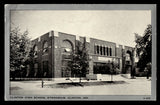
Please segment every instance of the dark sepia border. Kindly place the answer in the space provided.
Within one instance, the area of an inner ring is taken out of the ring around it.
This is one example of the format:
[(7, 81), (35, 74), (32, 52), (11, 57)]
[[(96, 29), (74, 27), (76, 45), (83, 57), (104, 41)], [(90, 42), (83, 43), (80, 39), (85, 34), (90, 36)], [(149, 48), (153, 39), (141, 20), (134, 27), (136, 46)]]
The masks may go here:
[[(35, 100), (33, 99), (29, 99), (19, 98), (13, 99), (15, 98), (10, 98), (14, 95), (9, 95), (9, 87), (10, 83), (9, 76), (9, 58), (10, 52), (9, 48), (10, 44), (9, 40), (10, 36), (9, 37), (10, 27), (10, 10), (149, 10), (151, 11), (151, 15), (152, 33), (152, 72), (151, 91), (151, 95), (121, 95), (123, 96), (117, 95), (76, 95), (79, 97), (88, 97), (88, 99), (82, 99), (84, 98), (78, 99), (76, 99), (76, 100), (117, 100), (123, 100), (128, 101), (130, 100), (135, 101), (133, 100), (145, 101), (146, 99), (146, 97), (151, 97), (146, 101), (155, 100), (156, 100), (156, 90), (157, 74), (156, 53), (156, 36), (157, 38), (156, 29), (156, 4), (6, 4), (5, 7), (5, 50), (5, 95), (4, 97), (6, 101), (11, 101), (15, 100), (19, 101), (28, 100)], [(66, 97), (71, 96), (76, 97), (72, 95), (55, 95), (55, 97)], [(64, 100), (75, 100), (75, 99), (70, 99), (65, 98)], [(57, 100), (62, 100), (64, 99), (55, 99), (52, 101)], [(18, 96), (25, 97), (21, 95), (16, 95), (18, 98)], [(45, 96), (44, 94), (44, 97), (47, 97), (47, 95)], [(43, 99), (38, 99), (41, 100), (45, 100)], [(31, 95), (31, 97), (35, 97), (33, 96)]]

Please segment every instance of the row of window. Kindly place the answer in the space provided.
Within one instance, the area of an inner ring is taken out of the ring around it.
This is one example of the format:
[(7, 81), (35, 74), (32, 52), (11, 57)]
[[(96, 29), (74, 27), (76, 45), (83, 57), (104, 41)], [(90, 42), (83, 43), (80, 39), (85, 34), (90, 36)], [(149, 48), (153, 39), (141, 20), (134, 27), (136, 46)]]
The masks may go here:
[[(45, 41), (43, 45), (43, 54), (47, 52), (48, 50), (48, 43)], [(35, 45), (33, 49), (34, 53), (33, 52), (34, 56), (37, 56), (38, 52), (38, 47)]]
[[(94, 54), (102, 55), (111, 56), (112, 56), (112, 48), (111, 47), (107, 47), (98, 45), (95, 45), (94, 48)], [(69, 46), (66, 42), (64, 45), (63, 43), (64, 47), (64, 51), (65, 49), (64, 53), (66, 51), (67, 52), (71, 52), (71, 48), (72, 50), (71, 45)], [(48, 43), (46, 42), (44, 42), (43, 47), (43, 54), (47, 52), (48, 51), (47, 47), (48, 49)], [(38, 50), (37, 46), (34, 46), (34, 54), (36, 57)]]
[[(68, 53), (66, 52), (70, 53), (72, 50), (72, 46), (70, 42), (65, 40), (64, 40), (62, 44), (62, 47), (65, 53)], [(43, 54), (44, 54), (48, 52), (48, 44), (46, 40), (43, 44)], [(38, 53), (37, 54), (38, 50), (38, 48), (35, 44), (34, 49), (34, 55), (35, 57)]]
[(102, 55), (111, 56), (112, 56), (112, 48), (111, 47), (107, 47), (98, 45), (95, 45), (94, 48), (94, 54)]
[[(47, 76), (49, 71), (47, 70), (49, 70), (48, 65), (48, 61), (43, 61), (43, 75), (44, 77)], [(35, 63), (34, 66), (34, 76), (37, 76), (38, 70), (38, 63)]]

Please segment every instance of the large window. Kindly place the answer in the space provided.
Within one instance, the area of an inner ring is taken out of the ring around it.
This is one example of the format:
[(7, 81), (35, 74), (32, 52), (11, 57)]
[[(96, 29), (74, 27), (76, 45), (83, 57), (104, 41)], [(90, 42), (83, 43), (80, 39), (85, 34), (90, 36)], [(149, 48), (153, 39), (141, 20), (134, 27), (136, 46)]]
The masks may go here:
[(106, 55), (105, 47), (103, 47), (103, 54)]
[(72, 52), (72, 46), (71, 42), (67, 41), (69, 40), (64, 40), (62, 45), (63, 51), (64, 53), (68, 53)]
[(107, 56), (109, 56), (109, 50), (107, 46), (106, 49)]
[(97, 54), (99, 54), (99, 45), (97, 45)]
[(48, 67), (48, 61), (43, 61), (43, 77), (47, 77), (48, 75), (48, 70), (49, 72)]
[(48, 50), (48, 42), (46, 40), (43, 44), (43, 54), (47, 54)]
[(61, 73), (62, 77), (67, 77), (71, 76), (71, 71), (70, 71), (67, 69), (68, 65), (68, 64), (71, 60), (71, 52), (73, 51), (73, 47), (71, 42), (68, 40), (64, 40), (62, 44), (62, 52), (63, 50), (62, 59), (62, 64)]
[(103, 55), (103, 51), (101, 50), (103, 50), (101, 45), (100, 47), (100, 55)]
[(110, 56), (112, 56), (112, 48), (110, 46)]
[(34, 58), (35, 57), (37, 57), (38, 53), (38, 49), (36, 45), (35, 45), (33, 49)]
[(109, 74), (110, 72), (110, 71), (109, 67), (107, 63), (101, 63), (97, 62), (95, 63), (94, 64), (94, 74)]
[(34, 77), (36, 77), (38, 72), (38, 63), (35, 63), (34, 66)]

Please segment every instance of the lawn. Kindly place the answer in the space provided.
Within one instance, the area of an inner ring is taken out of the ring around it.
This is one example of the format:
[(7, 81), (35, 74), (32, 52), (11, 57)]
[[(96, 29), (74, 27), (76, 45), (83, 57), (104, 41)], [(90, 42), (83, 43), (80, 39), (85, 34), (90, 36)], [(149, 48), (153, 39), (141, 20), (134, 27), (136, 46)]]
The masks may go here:
[(44, 85), (44, 88), (64, 88), (75, 87), (79, 87), (92, 86), (96, 86), (99, 85), (97, 86), (102, 85), (107, 85), (114, 84), (112, 85), (121, 84), (125, 84), (128, 82), (122, 81), (99, 81), (97, 82), (71, 82), (63, 83), (49, 84)]

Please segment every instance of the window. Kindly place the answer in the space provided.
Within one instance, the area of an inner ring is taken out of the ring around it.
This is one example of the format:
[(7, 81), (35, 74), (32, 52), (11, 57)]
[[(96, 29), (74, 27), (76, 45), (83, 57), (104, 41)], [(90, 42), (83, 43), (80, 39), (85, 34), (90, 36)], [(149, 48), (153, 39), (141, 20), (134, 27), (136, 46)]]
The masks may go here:
[(99, 54), (99, 45), (97, 45), (97, 54)]
[(103, 55), (106, 55), (105, 47), (103, 47)]
[(100, 52), (101, 56), (103, 52), (102, 50), (102, 46), (100, 46)]
[(108, 63), (101, 63), (95, 62), (93, 65), (93, 73), (96, 74), (110, 74), (110, 70), (109, 65)]
[(130, 61), (130, 54), (128, 53), (126, 53), (126, 61)]
[(27, 64), (27, 72), (26, 77), (28, 77), (30, 73), (30, 66), (31, 65)]
[(68, 59), (67, 60), (71, 59), (71, 55), (69, 54), (62, 54), (62, 59), (66, 59), (64, 60)]
[(63, 51), (64, 53), (68, 53), (72, 52), (72, 46), (71, 42), (67, 41), (69, 40), (64, 40), (62, 45)]
[(107, 57), (109, 55), (109, 51), (107, 46), (106, 49)]
[(38, 49), (36, 45), (35, 44), (33, 52), (35, 58), (36, 56), (37, 58), (38, 53)]
[(68, 66), (68, 61), (62, 60), (62, 66)]
[(48, 49), (48, 44), (46, 40), (43, 45), (43, 53), (47, 53)]
[(68, 70), (64, 67), (62, 67), (61, 70), (61, 76), (64, 77), (71, 77), (71, 71)]
[(37, 75), (38, 69), (38, 63), (35, 63), (34, 66), (34, 77), (38, 76)]
[(47, 77), (48, 73), (49, 69), (48, 71), (48, 61), (43, 61), (43, 76), (46, 77)]
[(62, 58), (62, 62), (61, 73), (62, 77), (67, 77), (71, 75), (71, 71), (68, 71), (69, 62), (71, 61), (71, 52), (73, 51), (73, 47), (72, 43), (68, 40), (64, 40), (62, 43), (62, 52), (63, 50)]

